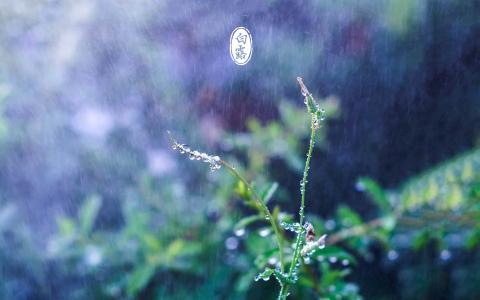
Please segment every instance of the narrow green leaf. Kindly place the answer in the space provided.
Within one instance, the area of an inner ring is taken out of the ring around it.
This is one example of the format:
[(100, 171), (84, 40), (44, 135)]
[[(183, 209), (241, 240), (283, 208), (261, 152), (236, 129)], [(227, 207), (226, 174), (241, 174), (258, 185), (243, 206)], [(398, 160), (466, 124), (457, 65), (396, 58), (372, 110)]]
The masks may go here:
[(130, 296), (134, 296), (138, 294), (141, 290), (145, 288), (147, 284), (148, 284), (155, 273), (155, 267), (148, 265), (142, 265), (132, 272), (128, 278), (127, 285), (127, 292)]
[(259, 215), (253, 215), (251, 216), (250, 216), (240, 219), (238, 223), (235, 225), (234, 230), (236, 230), (244, 228), (253, 223), (257, 221), (263, 221), (264, 219), (265, 218)]
[(73, 219), (66, 217), (60, 217), (58, 218), (57, 219), (57, 225), (61, 235), (64, 236), (71, 236), (75, 231), (75, 224)]
[(357, 213), (347, 206), (343, 205), (342, 205), (338, 208), (337, 213), (343, 225), (348, 227), (353, 226), (359, 225), (363, 223), (361, 218)]
[(79, 211), (79, 220), (81, 232), (84, 234), (89, 234), (92, 229), (100, 208), (101, 206), (101, 198), (97, 195), (92, 195), (86, 199)]
[(278, 184), (277, 182), (274, 182), (270, 187), (261, 194), (261, 197), (264, 203), (266, 204), (270, 201), (274, 194), (277, 190), (279, 185)]
[(370, 178), (366, 177), (361, 177), (357, 182), (357, 188), (361, 191), (365, 191), (378, 206), (383, 212), (388, 212), (390, 209), (390, 205), (387, 197), (384, 191), (377, 182)]

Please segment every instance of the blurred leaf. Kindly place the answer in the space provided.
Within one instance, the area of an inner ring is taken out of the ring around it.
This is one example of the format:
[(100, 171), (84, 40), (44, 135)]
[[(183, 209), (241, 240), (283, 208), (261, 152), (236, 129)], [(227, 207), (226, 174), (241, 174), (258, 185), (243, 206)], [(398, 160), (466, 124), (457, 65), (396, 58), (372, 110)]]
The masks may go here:
[(262, 253), (256, 256), (255, 261), (254, 260), (255, 265), (259, 268), (263, 268), (264, 266), (268, 264), (268, 260), (273, 257), (278, 253), (278, 248), (272, 248), (267, 250), (266, 250)]
[(423, 230), (415, 236), (413, 243), (413, 248), (418, 251), (419, 250), (425, 247), (429, 241), (431, 236), (429, 230)]
[(141, 235), (141, 239), (144, 244), (145, 244), (149, 251), (156, 252), (161, 251), (162, 247), (160, 239), (157, 238), (156, 235), (153, 234), (149, 232), (146, 232)]
[(155, 267), (150, 265), (140, 265), (129, 275), (127, 283), (127, 293), (131, 296), (135, 296), (139, 292), (146, 287), (155, 273)]
[(80, 229), (83, 234), (89, 234), (92, 229), (102, 203), (101, 198), (97, 195), (92, 195), (86, 199), (79, 211), (79, 221)]
[(251, 207), (253, 208), (257, 208), (257, 202), (253, 200), (253, 196), (252, 193), (247, 187), (244, 182), (243, 182), (239, 180), (236, 185), (234, 189), (234, 192), (239, 195), (238, 196), (244, 200), (246, 205)]
[(177, 239), (170, 243), (166, 250), (165, 254), (167, 261), (171, 261), (172, 260), (178, 255), (184, 246), (185, 242), (184, 241), (180, 239)]
[(72, 236), (75, 231), (75, 222), (71, 218), (63, 217), (58, 217), (57, 220), (58, 227), (61, 235), (66, 236)]
[(254, 270), (250, 270), (249, 272), (244, 273), (240, 275), (239, 279), (237, 279), (235, 287), (235, 290), (238, 292), (244, 292), (248, 290), (248, 289), (251, 285), (253, 281), (252, 279), (255, 278), (256, 273)]
[(428, 170), (408, 180), (398, 193), (401, 202), (400, 204), (402, 209), (412, 211), (425, 206), (430, 206), (438, 210), (447, 210), (465, 208), (470, 204), (469, 200), (474, 194), (475, 184), (480, 176), (480, 149), (475, 149), (466, 153), (444, 162), (435, 167)]
[(343, 205), (342, 205), (338, 208), (337, 213), (338, 215), (342, 224), (343, 225), (347, 227), (356, 226), (356, 225), (360, 225), (363, 223), (361, 218), (360, 217), (357, 213), (347, 206)]
[(244, 228), (253, 223), (257, 221), (263, 221), (264, 219), (264, 217), (258, 215), (255, 215), (251, 216), (245, 217), (240, 220), (237, 223), (234, 228), (234, 230), (236, 230)]
[(310, 257), (313, 259), (321, 256), (322, 257), (326, 260), (330, 258), (334, 258), (335, 260), (336, 261), (341, 262), (342, 260), (346, 260), (350, 263), (356, 264), (356, 259), (350, 254), (341, 248), (339, 247), (333, 246), (329, 246), (327, 245), (324, 249), (317, 248), (314, 252)]
[(357, 188), (361, 191), (365, 191), (377, 205), (383, 212), (389, 211), (390, 205), (387, 197), (384, 191), (377, 182), (370, 178), (366, 177), (361, 177), (357, 182)]
[(480, 226), (479, 226), (473, 230), (468, 237), (466, 242), (465, 245), (466, 249), (471, 251), (472, 250), (480, 244)]
[(332, 270), (329, 263), (327, 262), (322, 262), (321, 265), (322, 276), (321, 279), (321, 286), (328, 287), (335, 284), (350, 273), (350, 269), (338, 270)]
[(260, 196), (265, 204), (267, 204), (271, 199), (278, 188), (278, 186), (279, 186), (277, 182), (275, 182), (271, 184), (271, 185), (268, 189), (262, 192)]

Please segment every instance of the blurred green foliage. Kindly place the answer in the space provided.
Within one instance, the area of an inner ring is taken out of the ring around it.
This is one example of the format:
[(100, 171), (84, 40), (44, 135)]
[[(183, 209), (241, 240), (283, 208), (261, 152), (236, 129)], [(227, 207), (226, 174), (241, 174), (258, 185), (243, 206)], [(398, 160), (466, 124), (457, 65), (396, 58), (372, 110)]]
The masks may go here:
[[(0, 146), (0, 299), (274, 299), (275, 284), (253, 282), (253, 277), (277, 260), (272, 236), (242, 185), (222, 172), (208, 174), (203, 167), (172, 159), (160, 150), (165, 127), (182, 133), (185, 139), (210, 150), (215, 145), (254, 183), (278, 220), (291, 221), (308, 132), (306, 114), (286, 100), (293, 77), (302, 74), (315, 81), (316, 93), (340, 95), (324, 103), (330, 123), (319, 131), (320, 164), (313, 166), (313, 192), (312, 214), (307, 216), (319, 235), (326, 232), (335, 244), (315, 253), (311, 262), (302, 266), (300, 280), (291, 298), (354, 298), (361, 294), (367, 299), (479, 299), (479, 216), (478, 149), (450, 162), (449, 157), (474, 145), (479, 132), (479, 30), (477, 1), (399, 0), (375, 2), (343, 1), (280, 1), (201, 4), (194, 1), (142, 1), (140, 5), (115, 1), (23, 1), (1, 2)], [(224, 41), (236, 23), (246, 23), (254, 34), (256, 49), (251, 65), (240, 71), (223, 59)], [(353, 180), (366, 173), (357, 187), (367, 192), (373, 203), (366, 202), (352, 186)], [(428, 167), (446, 159), (437, 169)]]
[[(210, 203), (204, 203), (205, 213), (202, 217), (183, 217), (174, 194), (179, 195), (175, 184), (158, 184), (150, 175), (144, 175), (137, 185), (127, 189), (122, 204), (122, 225), (117, 229), (102, 228), (97, 221), (103, 202), (98, 194), (87, 196), (76, 216), (57, 218), (57, 233), (47, 241), (47, 250), (40, 254), (32, 248), (31, 230), (25, 226), (11, 226), (16, 222), (14, 206), (4, 206), (0, 212), (1, 246), (16, 244), (14, 256), (12, 247), (0, 248), (1, 261), (8, 262), (2, 270), (1, 296), (8, 298), (20, 289), (25, 292), (25, 297), (84, 299), (130, 299), (139, 298), (162, 299), (258, 299), (266, 297), (275, 298), (274, 289), (252, 280), (263, 269), (272, 270), (279, 261), (272, 233), (244, 185), (233, 178), (216, 172), (208, 178), (219, 188), (212, 187), (206, 197)], [(445, 163), (410, 180), (398, 190), (383, 190), (373, 179), (361, 178), (356, 187), (367, 193), (378, 207), (378, 216), (367, 221), (347, 206), (341, 204), (334, 219), (323, 219), (311, 214), (306, 216), (319, 235), (327, 233), (329, 237), (327, 247), (316, 251), (299, 269), (300, 280), (292, 290), (293, 299), (361, 299), (362, 290), (353, 281), (355, 274), (372, 256), (372, 245), (379, 244), (396, 260), (391, 251), (417, 256), (414, 252), (428, 251), (431, 240), (440, 256), (452, 255), (458, 251), (469, 251), (474, 257), (477, 252), (480, 233), (478, 223), (478, 150)], [(287, 201), (288, 192), (278, 185), (273, 174), (264, 171), (272, 164), (272, 160), (281, 160), (295, 173), (300, 174), (303, 148), (302, 139), (308, 133), (303, 110), (285, 103), (281, 107), (279, 120), (262, 125), (255, 119), (250, 119), (247, 132), (228, 134), (223, 140), (237, 169), (255, 179), (254, 184), (264, 200), (271, 208), (277, 223), (293, 221), (293, 215), (280, 211), (278, 204)], [(440, 267), (428, 259), (420, 264), (408, 265), (401, 268), (400, 284), (415, 284), (402, 295), (407, 299), (429, 296), (429, 286), (443, 278), (433, 277), (423, 283), (415, 280), (414, 272), (419, 268), (436, 269), (441, 277)], [(479, 293), (477, 288), (461, 283), (455, 295), (462, 295), (463, 299), (474, 299)], [(322, 103), (327, 109), (327, 119), (331, 120), (338, 116), (337, 103), (330, 99)], [(468, 270), (473, 270), (475, 265), (461, 265), (455, 274), (457, 280), (473, 276)], [(324, 136), (328, 126), (323, 126), (317, 145), (320, 151), (326, 146)], [(451, 199), (452, 190), (459, 189), (453, 206), (442, 204)], [(460, 247), (451, 234), (467, 234)], [(399, 243), (399, 236), (410, 235), (407, 243)], [(289, 231), (283, 231), (286, 242), (291, 238)], [(412, 202), (412, 190), (418, 198)], [(11, 273), (10, 268), (25, 275)], [(445, 209), (455, 208), (453, 214)]]

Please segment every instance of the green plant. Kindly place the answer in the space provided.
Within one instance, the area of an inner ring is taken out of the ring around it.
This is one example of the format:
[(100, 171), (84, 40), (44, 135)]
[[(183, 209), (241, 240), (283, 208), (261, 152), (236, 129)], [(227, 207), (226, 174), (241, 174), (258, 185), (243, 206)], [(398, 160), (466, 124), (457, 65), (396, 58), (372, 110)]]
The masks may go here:
[[(408, 287), (402, 296), (408, 299), (447, 297), (457, 299), (476, 299), (480, 296), (478, 289), (469, 285), (471, 277), (478, 276), (478, 247), (480, 243), (480, 201), (479, 187), (480, 179), (479, 169), (480, 157), (480, 149), (475, 149), (448, 160), (409, 179), (399, 188), (392, 190), (385, 190), (371, 178), (361, 178), (356, 186), (367, 193), (377, 204), (382, 216), (389, 216), (395, 225), (394, 231), (383, 239), (388, 251), (389, 261), (399, 261), (399, 256), (408, 257), (409, 262), (404, 261), (398, 265), (400, 277), (398, 285)], [(450, 267), (452, 271), (451, 279), (446, 276)], [(428, 272), (432, 276), (421, 276), (422, 272)], [(451, 281), (451, 290), (445, 289)], [(465, 257), (470, 257), (469, 261), (461, 261)], [(382, 232), (376, 229), (377, 234)]]
[[(271, 212), (267, 204), (277, 187), (274, 183), (266, 192), (261, 195), (255, 191), (253, 185), (246, 180), (232, 165), (216, 156), (211, 155), (194, 150), (185, 145), (178, 142), (169, 134), (173, 149), (189, 156), (190, 160), (200, 160), (209, 164), (212, 171), (218, 170), (223, 166), (239, 180), (238, 191), (251, 206), (257, 209), (261, 217), (268, 221), (274, 233), (277, 245), (276, 251), (279, 257), (279, 262), (276, 268), (267, 268), (255, 277), (255, 280), (263, 279), (268, 280), (273, 275), (279, 283), (280, 287), (278, 299), (286, 299), (289, 294), (289, 287), (298, 281), (298, 272), (302, 259), (307, 259), (319, 249), (323, 249), (325, 246), (326, 235), (323, 235), (315, 241), (313, 225), (305, 221), (305, 194), (310, 166), (310, 163), (315, 142), (315, 133), (320, 126), (320, 122), (325, 119), (325, 110), (321, 109), (299, 76), (297, 80), (300, 86), (301, 90), (307, 110), (310, 116), (310, 132), (309, 145), (303, 172), (303, 176), (300, 182), (300, 189), (301, 195), (299, 213), (299, 221), (295, 223), (279, 221), (279, 213), (278, 209)], [(285, 257), (285, 238), (283, 229), (289, 230), (294, 232), (296, 236), (293, 251), (290, 255), (288, 261)], [(258, 219), (258, 215), (243, 220), (243, 226)]]

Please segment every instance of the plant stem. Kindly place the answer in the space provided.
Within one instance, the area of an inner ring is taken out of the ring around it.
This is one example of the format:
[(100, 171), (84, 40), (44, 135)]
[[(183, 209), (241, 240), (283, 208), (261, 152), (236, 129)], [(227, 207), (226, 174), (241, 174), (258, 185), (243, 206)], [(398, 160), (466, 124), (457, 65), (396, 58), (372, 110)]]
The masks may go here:
[(263, 212), (266, 218), (270, 223), (276, 237), (277, 243), (279, 249), (279, 253), (280, 267), (282, 273), (285, 267), (283, 249), (283, 239), (279, 228), (277, 223), (273, 217), (266, 204), (262, 200), (256, 192), (248, 181), (231, 165), (221, 159), (220, 163), (226, 167), (233, 175), (243, 183), (244, 183), (248, 190), (252, 192), (255, 200)]
[[(315, 131), (316, 133), (314, 114), (311, 117), (311, 131), (309, 144), (309, 148), (307, 153), (307, 157), (304, 168), (303, 176), (302, 180), (300, 184), (301, 189), (301, 202), (299, 212), (299, 223), (302, 228), (303, 226), (304, 218), (305, 198), (305, 194), (308, 176), (309, 171), (310, 167), (310, 162), (314, 146), (315, 140)], [(302, 242), (302, 237), (300, 232), (297, 236), (293, 258), (289, 269), (288, 278), (291, 279), (293, 272), (298, 261), (300, 257), (300, 249)], [(288, 282), (282, 288), (279, 295), (278, 299), (283, 300), (288, 296)]]
[(304, 169), (303, 176), (301, 184), (301, 206), (299, 211), (300, 219), (300, 225), (304, 226), (303, 225), (304, 218), (305, 196), (306, 186), (308, 177), (308, 173), (310, 168), (310, 162), (315, 142), (315, 132), (316, 132), (314, 123), (314, 119), (312, 116), (311, 121), (311, 133), (310, 137), (308, 153), (307, 154), (307, 158)]

